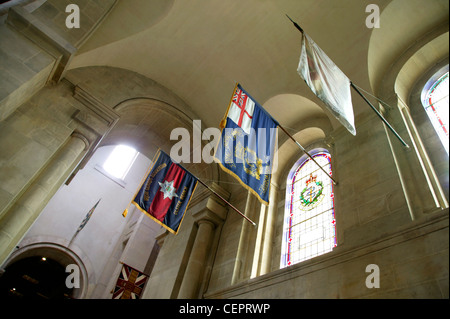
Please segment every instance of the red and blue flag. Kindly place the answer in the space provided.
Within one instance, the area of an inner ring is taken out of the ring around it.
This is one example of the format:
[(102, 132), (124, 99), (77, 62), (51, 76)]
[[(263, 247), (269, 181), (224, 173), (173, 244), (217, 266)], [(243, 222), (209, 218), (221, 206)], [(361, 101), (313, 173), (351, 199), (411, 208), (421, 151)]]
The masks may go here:
[(150, 170), (132, 203), (140, 210), (175, 235), (178, 231), (198, 182), (197, 178), (178, 164), (173, 162), (169, 155), (160, 150), (158, 150)]

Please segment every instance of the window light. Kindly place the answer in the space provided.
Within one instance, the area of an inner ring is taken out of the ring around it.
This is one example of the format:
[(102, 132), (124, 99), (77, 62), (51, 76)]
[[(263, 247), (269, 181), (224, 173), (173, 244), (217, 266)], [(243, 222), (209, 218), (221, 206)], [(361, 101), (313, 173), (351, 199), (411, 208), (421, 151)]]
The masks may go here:
[(123, 180), (137, 157), (138, 153), (135, 149), (129, 146), (123, 145), (117, 145), (113, 150), (103, 165), (104, 170), (114, 177), (118, 178)]
[[(301, 158), (292, 168), (288, 177), (286, 191), (286, 200), (283, 237), (282, 244), (281, 262), (280, 266), (283, 268), (331, 251), (337, 246), (336, 230), (336, 224), (334, 210), (334, 199), (333, 186), (329, 178), (312, 160)], [(323, 150), (313, 155), (314, 159), (327, 171), (332, 175), (331, 160), (331, 156), (327, 151)]]
[[(423, 98), (423, 105), (429, 118), (448, 155), (449, 152), (449, 73), (447, 72), (438, 78), (438, 79), (431, 82), (429, 81), (424, 89), (425, 96)], [(427, 87), (431, 84), (431, 87)]]

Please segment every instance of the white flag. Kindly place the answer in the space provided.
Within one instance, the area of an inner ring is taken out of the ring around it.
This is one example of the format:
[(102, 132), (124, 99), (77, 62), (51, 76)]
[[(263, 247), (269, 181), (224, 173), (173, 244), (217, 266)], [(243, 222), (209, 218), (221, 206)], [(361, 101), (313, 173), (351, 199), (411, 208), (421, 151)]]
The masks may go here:
[(354, 117), (350, 89), (350, 81), (345, 75), (331, 60), (310, 37), (303, 32), (300, 60), (298, 68), (298, 72), (316, 96), (322, 100), (331, 112), (348, 130), (351, 134), (356, 135), (356, 130), (354, 124)]

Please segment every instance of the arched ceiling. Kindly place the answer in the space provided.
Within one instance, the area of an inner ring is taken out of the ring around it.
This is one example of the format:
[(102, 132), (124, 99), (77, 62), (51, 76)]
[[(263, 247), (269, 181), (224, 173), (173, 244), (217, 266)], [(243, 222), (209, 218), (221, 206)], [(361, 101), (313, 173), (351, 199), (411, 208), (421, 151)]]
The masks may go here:
[[(185, 154), (178, 154), (189, 158), (181, 164), (199, 178), (207, 180), (218, 180), (218, 167), (214, 165), (208, 165), (204, 162), (196, 163), (192, 154), (196, 151), (192, 149), (192, 133), (186, 140), (185, 136), (175, 136), (171, 140), (173, 129), (183, 129), (187, 132), (192, 132), (192, 126), (191, 119), (174, 107), (164, 102), (152, 99), (143, 98), (126, 101), (117, 106), (116, 110), (120, 115), (120, 120), (102, 142), (102, 146), (112, 144), (123, 144), (131, 146), (151, 160), (159, 148), (169, 154), (174, 145), (181, 143), (187, 147), (182, 149)], [(200, 147), (203, 149), (207, 141), (202, 140)]]
[(119, 41), (130, 36), (150, 28), (164, 18), (173, 6), (174, 0), (154, 0), (150, 1), (134, 0), (127, 0), (125, 1), (118, 1), (114, 9), (109, 16), (96, 31), (92, 38), (80, 48), (79, 53), (90, 51), (110, 43)]
[(430, 67), (435, 65), (440, 61), (446, 58), (448, 61), (449, 43), (449, 32), (447, 32), (429, 42), (414, 54), (404, 65), (398, 75), (395, 85), (395, 90), (404, 101), (407, 101), (410, 91), (415, 83), (423, 74), (427, 72)]
[[(303, 155), (295, 145), (292, 141), (288, 140), (281, 145), (280, 144), (277, 153), (276, 164), (273, 171), (272, 182), (279, 186), (282, 182), (281, 177), (285, 177), (286, 171), (290, 169), (290, 165), (292, 161), (299, 158), (299, 154)], [(325, 133), (320, 128), (314, 127), (301, 130), (292, 136), (303, 145), (307, 145), (321, 139), (325, 138)]]
[[(292, 94), (302, 96), (322, 107), (321, 103), (312, 93), (297, 73), (302, 36), (287, 18), (286, 13), (301, 25), (346, 74), (362, 87), (368, 88), (367, 53), (371, 30), (365, 26), (366, 15), (366, 2), (357, 0), (340, 1), (330, 0), (319, 1), (315, 0), (256, 0), (236, 1), (206, 0), (174, 1), (168, 4), (164, 1), (132, 0), (132, 5), (124, 6), (129, 1), (121, 1), (74, 57), (69, 68), (98, 65), (112, 66), (132, 70), (158, 82), (182, 98), (201, 118), (206, 127), (217, 127), (226, 110), (235, 82), (239, 82), (260, 104), (279, 94)], [(288, 115), (274, 107), (271, 114), (275, 117), (287, 118), (298, 117), (302, 112), (302, 104), (297, 107), (289, 107)], [(379, 6), (381, 11), (389, 1), (382, 1)], [(331, 117), (332, 126), (340, 125)], [(149, 16), (149, 21), (144, 20), (145, 13)]]
[[(432, 30), (449, 21), (449, 1), (441, 0), (395, 0), (390, 3), (381, 14), (380, 19), (380, 28), (373, 31), (370, 41), (368, 59), (369, 75), (373, 91), (377, 92), (384, 75), (392, 64), (396, 63), (396, 61), (409, 47), (413, 46), (418, 39), (423, 37)], [(435, 60), (437, 54), (442, 58), (443, 50), (448, 55), (448, 35), (446, 41), (441, 42), (435, 47), (438, 51), (428, 50), (427, 62), (434, 63), (429, 60)], [(425, 61), (421, 62), (418, 68), (423, 68)]]
[[(315, 97), (297, 73), (302, 36), (287, 18), (286, 14), (299, 23), (302, 27), (354, 83), (368, 91), (382, 76), (393, 60), (419, 36), (448, 18), (448, 0), (377, 0), (368, 2), (357, 0), (257, 0), (235, 1), (211, 0), (126, 0), (119, 0), (117, 5), (83, 46), (72, 60), (69, 69), (90, 66), (110, 66), (134, 71), (159, 83), (180, 97), (200, 118), (204, 127), (217, 127), (227, 108), (235, 83), (238, 82), (283, 125), (292, 126), (308, 119), (326, 116), (334, 129), (342, 127), (324, 108), (322, 102)], [(381, 24), (379, 30), (366, 27), (366, 6), (370, 3), (378, 4), (381, 14)], [(371, 111), (357, 94), (352, 93), (353, 105), (356, 114)]]
[(286, 129), (295, 129), (299, 125), (301, 125), (302, 120), (307, 118), (322, 117), (326, 116), (322, 108), (312, 101), (304, 97), (294, 94), (280, 94), (272, 97), (264, 103), (263, 107), (271, 114), (276, 114), (276, 118)]

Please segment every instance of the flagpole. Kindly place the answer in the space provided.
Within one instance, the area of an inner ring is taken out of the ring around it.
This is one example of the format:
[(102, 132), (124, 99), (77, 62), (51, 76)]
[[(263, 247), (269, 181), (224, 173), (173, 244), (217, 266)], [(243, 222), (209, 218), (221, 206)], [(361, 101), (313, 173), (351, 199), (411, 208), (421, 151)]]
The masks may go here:
[(283, 132), (293, 141), (294, 141), (299, 148), (318, 166), (332, 181), (334, 185), (336, 185), (338, 184), (328, 172), (326, 172), (324, 168), (320, 165), (317, 162), (305, 149), (301, 144), (280, 125), (278, 125)]
[[(329, 173), (325, 171), (323, 167), (320, 166), (317, 162), (306, 150), (301, 144), (280, 125), (278, 121), (275, 121), (278, 123), (278, 127), (283, 130), (283, 131), (305, 154), (322, 170), (332, 181), (334, 185), (337, 185), (338, 184)], [(273, 119), (272, 115), (268, 114), (272, 117)], [(298, 27), (298, 28), (302, 29), (299, 27)]]
[[(409, 146), (400, 136), (394, 129), (390, 124), (382, 115), (358, 89), (353, 83), (351, 80), (350, 82), (351, 87), (364, 99), (364, 100), (372, 109), (384, 123), (406, 148), (409, 148)], [(288, 18), (301, 33), (304, 34), (304, 30), (286, 14)]]
[(303, 29), (294, 21), (286, 14), (286, 15), (288, 18), (301, 33), (304, 33)]
[(383, 122), (383, 123), (387, 125), (387, 126), (392, 132), (400, 141), (406, 148), (409, 148), (409, 146), (399, 135), (393, 128), (390, 124), (374, 106), (368, 100), (353, 83), (354, 82), (350, 81), (350, 85), (365, 101), (373, 110)]
[(235, 207), (219, 194), (202, 181), (201, 180), (197, 178), (198, 181), (210, 191), (217, 196), (223, 201), (240, 215), (244, 218), (254, 226), (257, 226), (257, 224), (255, 223), (242, 213)]

